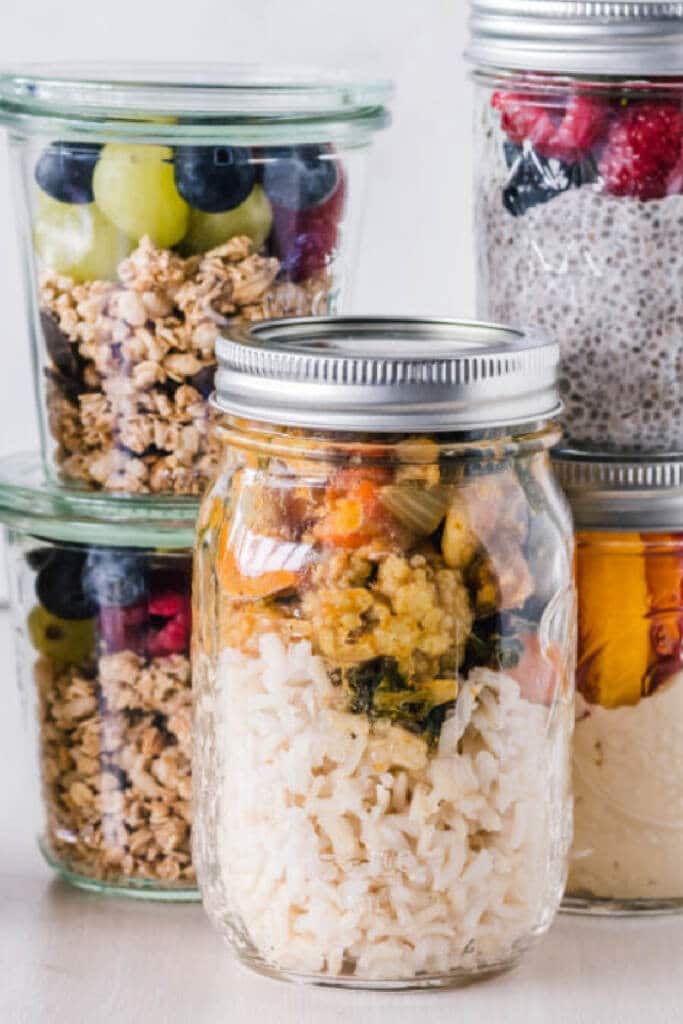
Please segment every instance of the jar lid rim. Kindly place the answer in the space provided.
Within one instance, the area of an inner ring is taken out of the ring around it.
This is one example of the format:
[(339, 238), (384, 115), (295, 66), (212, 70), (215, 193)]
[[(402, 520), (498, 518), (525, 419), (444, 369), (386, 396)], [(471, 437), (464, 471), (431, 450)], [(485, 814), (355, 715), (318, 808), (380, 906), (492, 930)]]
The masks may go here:
[(562, 408), (557, 387), (559, 346), (532, 328), (523, 331), (495, 324), (433, 317), (331, 316), (276, 320), (231, 328), (218, 341), (215, 405), (224, 412), (277, 425), (348, 432), (407, 433), (416, 431), (447, 432), (517, 426), (555, 418)]
[(393, 94), (392, 81), (339, 71), (294, 66), (268, 69), (256, 64), (93, 63), (29, 64), (0, 72), (0, 122), (15, 123), (34, 118), (124, 130), (136, 125), (142, 130), (166, 129), (169, 134), (190, 132), (195, 124), (224, 128), (260, 125), (280, 126), (291, 122), (304, 126), (343, 123), (377, 129), (387, 124), (387, 105)]
[(567, 448), (553, 450), (552, 457), (555, 474), (567, 497), (578, 528), (623, 531), (654, 532), (672, 530), (683, 531), (683, 453), (665, 453), (661, 454), (588, 452)]
[(172, 495), (132, 495), (90, 491), (73, 487), (60, 486), (49, 478), (39, 456), (33, 452), (0, 457), (0, 523), (20, 532), (52, 539), (94, 544), (111, 547), (160, 547), (166, 549), (185, 549), (192, 547), (199, 502), (197, 498)]
[(466, 55), (471, 62), (491, 68), (616, 76), (640, 74), (656, 77), (683, 74), (683, 1), (660, 2), (609, 0), (471, 0), (470, 43)]

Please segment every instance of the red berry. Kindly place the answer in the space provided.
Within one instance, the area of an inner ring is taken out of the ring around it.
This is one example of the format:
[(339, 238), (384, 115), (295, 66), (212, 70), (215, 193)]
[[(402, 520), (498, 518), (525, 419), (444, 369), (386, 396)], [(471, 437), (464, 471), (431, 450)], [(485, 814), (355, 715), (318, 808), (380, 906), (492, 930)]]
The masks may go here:
[(630, 196), (645, 200), (663, 198), (669, 192), (669, 182), (680, 160), (683, 141), (683, 116), (679, 107), (673, 104), (643, 102), (626, 108), (619, 114), (611, 126), (599, 169), (604, 179), (606, 190), (614, 196)]
[(548, 111), (541, 106), (531, 102), (530, 97), (523, 94), (496, 92), (492, 98), (492, 106), (501, 112), (501, 127), (513, 144), (521, 145), (528, 139), (543, 156), (543, 151), (555, 134), (556, 127)]
[(302, 210), (293, 210), (280, 206), (273, 206), (275, 253), (281, 261), (283, 271), (293, 282), (301, 282), (322, 272), (337, 245), (339, 224), (344, 212), (346, 197), (346, 183), (342, 174), (334, 192), (324, 202)]
[(191, 628), (191, 614), (188, 606), (173, 617), (159, 630), (150, 634), (148, 638), (148, 652), (151, 657), (165, 656), (177, 653), (185, 653), (189, 647)]
[(188, 599), (185, 595), (175, 592), (163, 592), (150, 598), (148, 609), (151, 616), (171, 617), (177, 614), (187, 606)]
[(544, 155), (558, 158), (566, 162), (576, 162), (592, 148), (603, 136), (607, 128), (611, 109), (606, 102), (587, 95), (575, 94), (570, 99), (563, 118), (556, 132), (548, 144), (548, 152)]
[(563, 114), (547, 109), (524, 94), (495, 92), (492, 98), (492, 105), (501, 112), (501, 127), (513, 144), (522, 145), (526, 140), (531, 143), (538, 154), (546, 158), (555, 158), (568, 162), (576, 162), (591, 149), (604, 133), (607, 127), (610, 109), (605, 101), (584, 94), (575, 94), (571, 97)]

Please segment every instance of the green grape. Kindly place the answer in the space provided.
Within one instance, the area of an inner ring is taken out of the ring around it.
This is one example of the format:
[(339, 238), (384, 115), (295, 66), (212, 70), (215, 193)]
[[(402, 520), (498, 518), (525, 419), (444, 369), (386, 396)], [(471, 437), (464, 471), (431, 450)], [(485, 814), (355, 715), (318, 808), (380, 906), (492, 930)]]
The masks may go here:
[(227, 242), (230, 238), (240, 235), (249, 235), (257, 249), (263, 245), (271, 230), (273, 217), (270, 201), (261, 186), (255, 185), (246, 199), (238, 206), (228, 211), (217, 213), (209, 213), (194, 209), (190, 210), (190, 225), (183, 244), (183, 249), (190, 254), (203, 252)]
[(95, 204), (71, 204), (58, 201), (40, 191), (37, 201), (37, 211), (33, 227), (33, 236), (36, 252), (45, 265), (79, 280), (116, 280), (118, 264), (133, 250), (134, 243), (109, 221), (104, 216)]
[(178, 243), (186, 233), (190, 209), (176, 190), (171, 148), (162, 146), (110, 143), (103, 148), (93, 176), (93, 189), (96, 203), (107, 218), (126, 234), (138, 241), (147, 234), (158, 248), (168, 248)]
[(64, 620), (47, 611), (43, 606), (37, 605), (31, 612), (27, 621), (29, 637), (34, 648), (60, 666), (82, 662), (92, 656), (95, 646), (95, 623), (94, 619), (80, 620)]

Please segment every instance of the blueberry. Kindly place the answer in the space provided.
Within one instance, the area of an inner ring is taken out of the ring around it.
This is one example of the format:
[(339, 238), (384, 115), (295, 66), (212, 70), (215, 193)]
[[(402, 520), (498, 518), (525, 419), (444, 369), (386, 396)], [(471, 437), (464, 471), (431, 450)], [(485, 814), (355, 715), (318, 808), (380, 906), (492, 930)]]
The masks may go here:
[(175, 182), (179, 193), (189, 205), (201, 211), (215, 213), (227, 211), (239, 206), (251, 192), (256, 180), (256, 171), (251, 159), (250, 151), (246, 148), (226, 146), (183, 146), (175, 148), (174, 163)]
[(70, 549), (59, 549), (53, 551), (52, 555), (39, 571), (36, 581), (36, 594), (42, 606), (50, 613), (62, 619), (69, 620), (88, 619), (94, 615), (96, 607), (90, 596), (84, 591), (82, 578), (85, 564), (85, 554), (79, 551)]
[(62, 202), (76, 204), (85, 204), (93, 202), (94, 198), (92, 186), (93, 173), (102, 146), (93, 143), (57, 141), (49, 145), (40, 156), (35, 169), (35, 179), (41, 189), (53, 198)]
[(101, 549), (93, 548), (88, 553), (83, 575), (83, 585), (85, 593), (96, 606), (110, 608), (114, 607), (125, 608), (138, 604), (146, 598), (147, 586), (146, 564), (144, 557), (138, 554), (131, 554), (115, 549)]
[(523, 147), (506, 139), (503, 145), (504, 155), (506, 164), (509, 170), (515, 165), (519, 158), (524, 152)]
[(208, 399), (214, 390), (215, 373), (216, 367), (207, 365), (203, 367), (198, 372), (188, 379), (188, 384), (197, 390), (204, 399)]
[(39, 547), (31, 550), (26, 553), (25, 558), (27, 563), (33, 571), (37, 572), (49, 562), (53, 555), (53, 550), (48, 547)]
[(533, 207), (547, 202), (571, 188), (591, 183), (597, 180), (598, 173), (594, 161), (589, 157), (580, 163), (568, 165), (557, 159), (547, 159), (541, 156), (532, 148), (521, 149), (513, 147), (519, 151), (515, 160), (513, 150), (506, 149), (506, 160), (510, 166), (510, 174), (503, 191), (503, 205), (514, 216), (521, 216)]
[(81, 376), (79, 359), (76, 346), (71, 344), (54, 317), (46, 312), (41, 312), (40, 317), (41, 326), (46, 350), (59, 375), (70, 381), (80, 381)]
[(323, 147), (312, 145), (305, 145), (296, 147), (275, 147), (267, 151), (263, 172), (263, 186), (272, 203), (290, 210), (304, 210), (321, 203), (333, 193), (339, 181), (339, 170), (336, 162)]

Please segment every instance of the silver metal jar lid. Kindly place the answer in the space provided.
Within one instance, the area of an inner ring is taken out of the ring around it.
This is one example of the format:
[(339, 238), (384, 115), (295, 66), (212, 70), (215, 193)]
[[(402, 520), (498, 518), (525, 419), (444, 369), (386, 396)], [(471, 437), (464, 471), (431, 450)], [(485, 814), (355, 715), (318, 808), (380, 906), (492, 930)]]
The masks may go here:
[(598, 0), (471, 0), (469, 60), (478, 65), (492, 68), (586, 75), (663, 76), (683, 74), (683, 2), (617, 2)]
[(534, 334), (496, 325), (444, 319), (355, 316), (276, 320), (233, 329), (217, 343), (218, 366), (215, 402), (220, 409), (239, 416), (287, 426), (358, 432), (459, 431), (503, 427), (547, 420), (558, 415), (562, 407), (556, 385), (560, 347)]
[(683, 531), (683, 455), (633, 455), (628, 457), (597, 453), (584, 453), (566, 449), (553, 451), (553, 463), (556, 475), (568, 498), (577, 528), (625, 532), (632, 530), (640, 532)]

